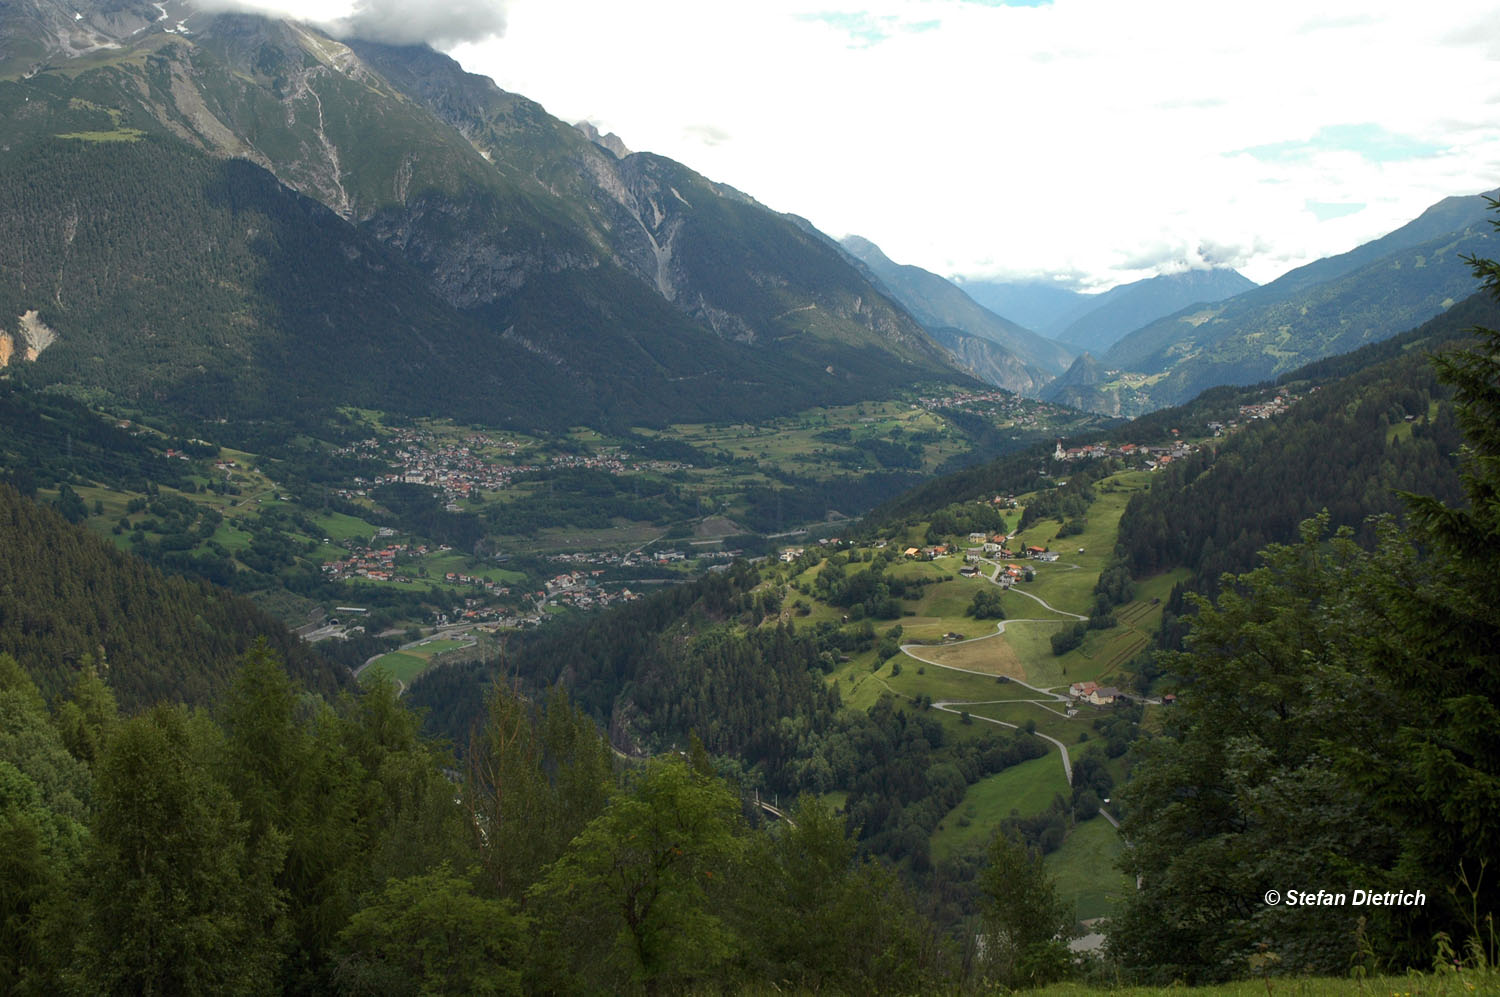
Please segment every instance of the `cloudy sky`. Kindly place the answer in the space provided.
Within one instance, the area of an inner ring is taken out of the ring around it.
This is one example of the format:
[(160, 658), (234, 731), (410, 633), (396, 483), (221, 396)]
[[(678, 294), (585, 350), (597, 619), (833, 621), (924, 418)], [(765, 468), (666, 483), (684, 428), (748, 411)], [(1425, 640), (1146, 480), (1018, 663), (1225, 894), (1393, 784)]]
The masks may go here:
[(1247, 6), (1184, 0), (765, 0), (752, 4), (682, 0), (359, 0), (353, 23), (364, 33), (430, 41), (505, 88), (536, 99), (555, 115), (615, 132), (633, 149), (667, 154), (780, 210), (803, 214), (831, 235), (864, 234), (895, 259), (951, 276), (1047, 277), (1094, 289), (1174, 268), (1224, 263), (1263, 283), (1290, 268), (1386, 233), (1443, 196), (1500, 188), (1500, 1), (1266, 0)]

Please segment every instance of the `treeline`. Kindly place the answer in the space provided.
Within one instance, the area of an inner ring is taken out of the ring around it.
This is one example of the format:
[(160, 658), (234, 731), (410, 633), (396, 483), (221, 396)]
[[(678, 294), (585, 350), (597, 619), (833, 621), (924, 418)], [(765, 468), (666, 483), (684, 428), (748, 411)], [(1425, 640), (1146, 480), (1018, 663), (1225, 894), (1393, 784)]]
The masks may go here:
[(822, 479), (766, 469), (767, 474), (780, 484), (748, 485), (742, 494), (746, 512), (739, 519), (752, 530), (761, 533), (777, 533), (796, 524), (822, 521), (832, 513), (851, 516), (904, 492), (923, 480), (923, 475), (913, 472), (890, 470), (857, 474), (841, 474)]
[[(663, 993), (761, 984), (832, 992), (917, 991), (953, 985), (963, 968), (916, 913), (906, 890), (884, 866), (859, 858), (841, 820), (809, 797), (787, 807), (791, 820), (769, 829), (713, 771), (702, 748), (620, 770), (591, 722), (555, 690), (536, 705), (494, 689), (456, 784), (443, 770), (452, 763), (425, 741), (389, 684), (329, 702), (300, 689), (263, 645), (245, 657), (231, 689), (210, 715), (164, 704), (133, 716), (119, 714), (106, 681), (88, 671), (51, 708), (12, 658), (0, 657), (0, 987), (15, 994), (169, 993), (409, 995), (443, 993)], [(986, 886), (992, 907), (1020, 884), (1049, 896), (1034, 859), (999, 869)], [(1021, 938), (997, 932), (990, 947), (1005, 953)]]
[(506, 535), (529, 535), (548, 527), (594, 527), (618, 518), (661, 525), (691, 518), (699, 512), (696, 501), (680, 489), (658, 477), (639, 474), (616, 476), (606, 471), (586, 468), (563, 468), (529, 473), (517, 479), (517, 484), (527, 483), (543, 485), (526, 494), (493, 505), (485, 512), (485, 525), (493, 532)]
[(921, 484), (874, 509), (862, 521), (862, 528), (878, 529), (901, 523), (925, 519), (933, 509), (945, 507), (955, 502), (1004, 495), (1015, 495), (1034, 490), (1046, 484), (1050, 449), (1037, 444), (1022, 453), (1013, 454)]
[(1011, 766), (1046, 754), (1046, 747), (1040, 740), (1018, 732), (981, 739), (954, 739), (930, 712), (905, 708), (886, 695), (867, 713), (845, 710), (790, 773), (790, 780), (812, 793), (844, 788), (848, 793), (845, 809), (850, 826), (856, 828), (867, 848), (894, 861), (905, 861), (915, 873), (926, 873), (931, 865), (929, 838), (941, 820), (962, 801), (968, 785)]
[(135, 710), (163, 698), (201, 704), (210, 702), (226, 688), (235, 660), (263, 636), (304, 684), (322, 693), (332, 694), (344, 685), (346, 672), (326, 662), (247, 600), (218, 591), (203, 582), (165, 575), (47, 509), (23, 499), (12, 487), (0, 487), (0, 626), (0, 651), (13, 655), (31, 673), (45, 696), (57, 696), (87, 667), (98, 667), (123, 705)]
[[(1438, 377), (1455, 393), (1452, 418), (1462, 432), (1461, 499), (1449, 503), (1430, 496), (1408, 499), (1405, 527), (1390, 517), (1364, 528), (1331, 531), (1331, 513), (1303, 523), (1298, 542), (1265, 548), (1259, 567), (1230, 579), (1213, 602), (1190, 596), (1197, 609), (1184, 651), (1164, 657), (1180, 697), (1159, 735), (1141, 741), (1124, 798), (1125, 867), (1142, 883), (1111, 930), (1111, 947), (1127, 971), (1141, 979), (1203, 981), (1256, 972), (1338, 974), (1441, 965), (1473, 968), (1488, 960), (1500, 892), (1485, 864), (1500, 851), (1500, 505), (1500, 333), (1483, 331), (1477, 346), (1438, 358)], [(1316, 397), (1334, 438), (1358, 455), (1404, 422), (1395, 417), (1439, 398), (1415, 364), (1396, 360), (1354, 380), (1363, 390), (1326, 389)], [(1327, 907), (1265, 901), (1269, 890), (1351, 895), (1358, 889), (1421, 901)], [(1301, 440), (1300, 418), (1246, 438), (1251, 451), (1280, 437)], [(1477, 264), (1490, 294), (1500, 293), (1500, 265)], [(1435, 433), (1389, 449), (1436, 449)], [(1240, 479), (1252, 503), (1265, 495)], [(1406, 484), (1413, 479), (1387, 474), (1377, 481)]]
[[(143, 439), (92, 412), (81, 403), (57, 394), (31, 391), (6, 381), (0, 381), (0, 427), (5, 431), (0, 443), (0, 471), (18, 491), (29, 497), (39, 488), (51, 489), (61, 481), (94, 480), (120, 490), (145, 491), (149, 483), (181, 487), (189, 483), (188, 468), (183, 462), (165, 460)], [(184, 440), (165, 440), (161, 446), (187, 446)]]
[[(1096, 496), (1092, 487), (1093, 483), (1118, 468), (1114, 463), (1093, 461), (1090, 465), (1072, 470), (1064, 484), (1038, 491), (1023, 510), (1018, 529), (1023, 531), (1035, 523), (1055, 518), (1064, 524), (1083, 518)], [(1061, 532), (1059, 536), (1067, 536), (1068, 532)]]

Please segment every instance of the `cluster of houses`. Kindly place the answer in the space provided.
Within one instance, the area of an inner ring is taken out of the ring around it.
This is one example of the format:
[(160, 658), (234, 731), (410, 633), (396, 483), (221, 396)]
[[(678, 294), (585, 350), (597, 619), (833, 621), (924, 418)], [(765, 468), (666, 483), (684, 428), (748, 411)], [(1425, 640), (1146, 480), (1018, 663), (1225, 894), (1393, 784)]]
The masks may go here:
[(1070, 687), (1069, 694), (1075, 700), (1089, 703), (1095, 706), (1105, 706), (1113, 704), (1117, 700), (1126, 698), (1126, 694), (1113, 686), (1101, 686), (1094, 681), (1074, 682)]
[(372, 486), (391, 483), (421, 484), (442, 490), (452, 504), (478, 491), (500, 489), (510, 485), (518, 475), (547, 468), (594, 468), (616, 475), (647, 470), (656, 471), (682, 470), (690, 465), (672, 461), (627, 462), (610, 450), (594, 454), (555, 454), (542, 463), (513, 463), (522, 446), (515, 440), (493, 438), (484, 434), (472, 434), (457, 444), (440, 442), (435, 435), (421, 430), (396, 430), (389, 440), (366, 439), (337, 450), (340, 455), (389, 461), (392, 471), (370, 480), (355, 478), (352, 488), (339, 491), (344, 498), (363, 497)]
[(381, 547), (354, 547), (349, 557), (326, 562), (322, 567), (323, 572), (337, 580), (360, 578), (383, 582), (410, 581), (409, 577), (396, 573), (397, 558), (402, 555), (422, 556), (430, 552), (426, 544), (413, 546), (400, 543), (391, 543)]
[(982, 532), (973, 532), (968, 535), (968, 539), (971, 544), (979, 545), (969, 551), (969, 558), (977, 559), (980, 549), (985, 556), (1007, 559), (1031, 559), (1046, 562), (1053, 562), (1059, 559), (1060, 554), (1045, 547), (1030, 545), (1023, 548), (1019, 551), (1013, 551), (1006, 545), (1012, 537), (1002, 534), (988, 535)]
[(1113, 457), (1129, 461), (1139, 460), (1144, 468), (1153, 470), (1196, 452), (1198, 448), (1195, 444), (1179, 441), (1169, 445), (1157, 445), (1149, 446), (1130, 443), (1119, 444), (1107, 443), (1096, 443), (1078, 447), (1064, 448), (1060, 439), (1054, 448), (1053, 459), (1060, 461), (1075, 461), (1088, 458)]
[(915, 405), (930, 411), (945, 409), (984, 410), (996, 413), (1009, 418), (1018, 426), (1036, 426), (1047, 416), (1068, 415), (1067, 411), (1053, 404), (1025, 398), (1002, 389), (989, 391), (957, 392), (940, 396), (922, 396)]
[(636, 600), (639, 596), (628, 588), (611, 591), (600, 586), (599, 579), (604, 571), (597, 570), (568, 572), (555, 576), (544, 583), (544, 590), (533, 593), (539, 606), (544, 602), (554, 606), (571, 606), (575, 608), (588, 610), (602, 608), (618, 603)]
[(479, 588), (493, 595), (501, 596), (509, 595), (511, 591), (510, 587), (481, 576), (474, 576), (458, 572), (446, 572), (445, 581), (452, 585), (467, 585), (474, 588)]
[[(1247, 420), (1266, 419), (1285, 411), (1299, 397), (1288, 393), (1279, 393), (1271, 399), (1264, 402), (1239, 406), (1240, 417)], [(1231, 423), (1231, 428), (1238, 428), (1235, 424)]]

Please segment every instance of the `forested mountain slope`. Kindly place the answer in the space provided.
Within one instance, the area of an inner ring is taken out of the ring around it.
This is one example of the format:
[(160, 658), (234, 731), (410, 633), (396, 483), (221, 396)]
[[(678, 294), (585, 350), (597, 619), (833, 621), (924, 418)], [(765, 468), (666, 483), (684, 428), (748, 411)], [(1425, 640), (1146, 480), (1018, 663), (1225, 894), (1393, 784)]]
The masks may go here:
[(1198, 303), (1212, 303), (1249, 291), (1257, 285), (1232, 269), (1216, 268), (1160, 275), (1117, 287), (1096, 296), (1089, 311), (1069, 323), (1055, 334), (1055, 338), (1076, 348), (1100, 354), (1127, 335), (1161, 317)]
[(1269, 543), (1293, 541), (1299, 523), (1327, 508), (1332, 527), (1349, 526), (1365, 544), (1375, 539), (1366, 517), (1404, 512), (1403, 492), (1433, 495), (1451, 503), (1460, 500), (1456, 458), (1461, 442), (1451, 403), (1451, 391), (1439, 383), (1430, 356), (1467, 342), (1470, 327), (1500, 325), (1500, 306), (1487, 296), (1476, 295), (1416, 330), (1380, 344), (1298, 370), (1282, 379), (1275, 390), (1303, 396), (1289, 410), (1268, 420), (1257, 420), (1222, 442), (1215, 452), (1197, 455), (1163, 470), (1150, 491), (1132, 500), (1121, 522), (1119, 551), (1138, 578), (1178, 565), (1191, 568), (1198, 591), (1214, 591), (1220, 573), (1249, 571), (1258, 551)]
[(958, 287), (941, 277), (919, 267), (894, 263), (872, 242), (856, 235), (843, 238), (841, 246), (862, 262), (889, 292), (931, 331), (955, 330), (990, 342), (1014, 359), (1004, 365), (991, 361), (974, 365), (972, 347), (966, 352), (956, 351), (951, 332), (943, 344), (973, 365), (976, 372), (997, 385), (1024, 394), (1036, 396), (1047, 381), (1062, 371), (1071, 357), (1071, 350), (979, 305)]
[[(1125, 971), (1145, 981), (1208, 980), (1258, 973), (1261, 953), (1275, 952), (1278, 972), (1327, 974), (1441, 960), (1458, 971), (1488, 973), (1488, 959), (1476, 960), (1500, 894), (1481, 872), (1500, 843), (1500, 749), (1492, 732), (1500, 718), (1500, 565), (1496, 511), (1500, 334), (1493, 323), (1440, 353), (1435, 366), (1463, 440), (1456, 501), (1425, 494), (1406, 499), (1407, 519), (1362, 545), (1349, 530), (1330, 532), (1330, 515), (1307, 520), (1291, 542), (1266, 546), (1253, 570), (1227, 577), (1214, 601), (1199, 599), (1184, 650), (1161, 659), (1178, 703), (1136, 747), (1121, 830), (1132, 841), (1123, 863), (1140, 885), (1111, 929), (1111, 947)], [(1218, 471), (1269, 471), (1253, 444), (1284, 453), (1291, 467), (1314, 473), (1299, 410), (1329, 401), (1324, 430), (1341, 433), (1369, 502), (1411, 467), (1398, 459), (1388, 475), (1368, 466), (1373, 450), (1437, 450), (1417, 421), (1440, 428), (1444, 405), (1410, 369), (1411, 357), (1391, 360), (1345, 381), (1362, 386), (1337, 397), (1338, 383), (1297, 404), (1257, 437), (1247, 432), (1241, 467), (1226, 454), (1197, 480), (1210, 482), (1197, 499), (1212, 500)], [(1500, 268), (1491, 260), (1474, 264), (1490, 296), (1500, 294)], [(1264, 493), (1242, 478), (1240, 494), (1267, 506)], [(1329, 491), (1299, 482), (1302, 501)], [(1442, 347), (1451, 327), (1418, 344)], [(1482, 975), (1463, 982), (1476, 990), (1492, 983)]]
[(0, 622), (0, 652), (12, 654), (49, 698), (63, 692), (90, 664), (99, 670), (123, 708), (136, 710), (164, 700), (208, 704), (226, 691), (236, 662), (257, 640), (266, 640), (304, 685), (328, 695), (348, 685), (348, 671), (323, 659), (247, 600), (183, 578), (167, 576), (45, 508), (27, 500), (7, 484), (0, 486)]
[(1442, 312), (1471, 293), (1473, 282), (1464, 257), (1491, 253), (1494, 236), (1486, 218), (1489, 202), (1479, 195), (1446, 199), (1400, 230), (1341, 256), (1313, 263), (1266, 285), (1217, 303), (1186, 309), (1147, 325), (1118, 341), (1098, 359), (1108, 376), (1074, 384), (1066, 374), (1052, 388), (1056, 393), (1072, 387), (1071, 401), (1091, 410), (1132, 415), (1183, 402), (1214, 385), (1251, 383), (1288, 372), (1310, 361), (1348, 351), (1394, 335)]

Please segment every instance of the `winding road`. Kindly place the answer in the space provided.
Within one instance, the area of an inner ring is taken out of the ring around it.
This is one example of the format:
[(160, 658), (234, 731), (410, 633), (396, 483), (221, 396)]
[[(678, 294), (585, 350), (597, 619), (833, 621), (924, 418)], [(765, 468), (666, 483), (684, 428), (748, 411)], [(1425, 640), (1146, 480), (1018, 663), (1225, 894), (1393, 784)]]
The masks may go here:
[[(963, 707), (1019, 702), (1034, 704), (1053, 713), (1058, 713), (1048, 703), (1070, 703), (1070, 698), (1049, 688), (1037, 687), (1017, 678), (946, 664), (917, 652), (935, 646), (924, 644), (902, 644), (899, 649), (911, 658), (932, 666), (988, 678), (1001, 677), (1044, 698), (1036, 699), (974, 701), (937, 701), (932, 703), (933, 708), (955, 714), (964, 714)], [(952, 647), (984, 640), (990, 640), (1005, 633), (1008, 623), (1058, 623), (1058, 619), (1031, 619), (998, 620), (994, 633), (938, 646)], [(1072, 785), (1072, 768), (1067, 746), (1060, 740), (1033, 730), (1034, 735), (1057, 746), (1068, 785)], [(1038, 596), (1012, 586), (1007, 590), (1030, 599), (1049, 611), (1082, 622), (1088, 617), (1055, 608)], [(996, 569), (992, 574), (982, 576), (996, 585), (1001, 564), (988, 558), (979, 558), (981, 562)], [(970, 717), (1010, 729), (1022, 729), (1018, 725), (970, 713)], [(1081, 566), (1074, 564), (1059, 566), (1076, 570)]]

